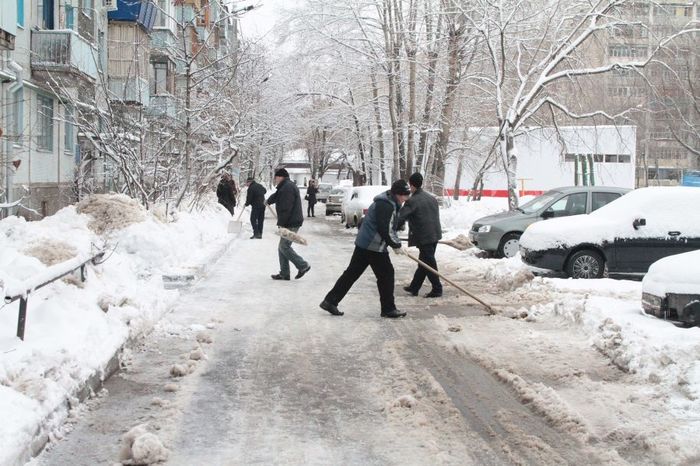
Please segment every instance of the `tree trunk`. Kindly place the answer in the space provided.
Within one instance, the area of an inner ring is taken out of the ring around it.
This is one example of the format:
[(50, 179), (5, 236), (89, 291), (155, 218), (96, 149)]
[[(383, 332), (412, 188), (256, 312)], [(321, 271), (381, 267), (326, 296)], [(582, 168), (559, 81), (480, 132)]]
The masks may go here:
[(503, 124), (500, 140), (501, 153), (507, 178), (507, 186), (509, 210), (514, 210), (518, 208), (519, 202), (517, 188), (517, 157), (514, 145), (514, 139), (509, 127)]
[(409, 7), (408, 39), (406, 41), (406, 53), (408, 62), (409, 72), (408, 86), (409, 90), (408, 115), (406, 163), (406, 169), (408, 174), (412, 173), (417, 170), (415, 164), (415, 141), (416, 119), (416, 70), (417, 66), (416, 59), (417, 52), (415, 32), (416, 28), (417, 0), (411, 0)]
[(373, 70), (370, 76), (371, 77), (373, 104), (376, 128), (377, 128), (377, 145), (379, 153), (379, 164), (381, 180), (381, 185), (387, 185), (385, 169), (385, 156), (384, 133), (381, 118), (381, 112), (379, 104), (379, 95), (376, 74)]
[[(436, 70), (439, 56), (438, 37), (440, 36), (442, 21), (439, 14), (437, 25), (433, 32), (432, 25), (431, 13), (429, 9), (430, 2), (426, 2), (426, 10), (425, 17), (427, 38), (431, 45), (428, 53), (427, 70), (427, 79), (426, 90), (422, 118), (420, 128), (420, 136), (418, 150), (418, 159), (416, 164), (419, 170), (423, 168), (427, 158), (426, 150), (428, 146), (428, 132), (432, 110), (433, 96), (435, 87), (436, 75)], [(429, 173), (426, 166), (425, 173)]]

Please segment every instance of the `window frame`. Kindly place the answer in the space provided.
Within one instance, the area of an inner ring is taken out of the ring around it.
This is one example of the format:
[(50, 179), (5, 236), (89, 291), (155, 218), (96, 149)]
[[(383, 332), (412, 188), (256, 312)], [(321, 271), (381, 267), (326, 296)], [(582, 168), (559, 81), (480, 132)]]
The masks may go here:
[[(41, 94), (37, 94), (37, 117), (38, 119), (36, 141), (37, 150), (49, 152), (52, 152), (54, 147), (54, 140), (53, 142), (54, 130), (53, 126), (54, 120), (54, 98)], [(50, 101), (50, 106), (48, 105)]]

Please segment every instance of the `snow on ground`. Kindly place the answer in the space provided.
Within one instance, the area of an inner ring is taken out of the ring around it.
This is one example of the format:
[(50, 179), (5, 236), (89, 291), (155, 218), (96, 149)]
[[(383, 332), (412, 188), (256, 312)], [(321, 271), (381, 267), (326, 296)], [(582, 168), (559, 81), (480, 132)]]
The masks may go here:
[[(672, 453), (670, 457), (660, 456), (661, 460), (671, 458), (693, 461), (700, 459), (700, 451), (695, 443), (689, 444), (683, 440), (700, 432), (700, 420), (697, 415), (700, 411), (700, 328), (680, 328), (644, 313), (641, 306), (642, 283), (638, 281), (605, 279), (595, 280), (578, 280), (544, 277), (533, 277), (531, 271), (517, 256), (509, 259), (488, 259), (480, 257), (476, 249), (460, 252), (446, 248), (438, 248), (438, 264), (456, 271), (455, 278), (469, 287), (469, 282), (488, 283), (490, 290), (471, 289), (476, 292), (489, 293), (497, 300), (501, 291), (515, 291), (509, 305), (522, 308), (507, 317), (524, 317), (526, 322), (534, 324), (553, 321), (570, 334), (583, 335), (588, 345), (592, 346), (663, 402), (666, 409), (678, 422), (670, 431), (659, 433), (670, 446)], [(473, 220), (488, 213), (498, 203), (491, 200), (486, 204), (463, 202), (455, 203), (441, 212), (444, 230), (455, 233), (465, 231)], [(458, 342), (474, 335), (468, 332), (450, 332), (451, 339)], [(497, 326), (504, 332), (511, 324), (502, 322)], [(497, 345), (492, 332), (490, 346)], [(648, 439), (647, 446), (653, 444), (654, 440)], [(660, 449), (658, 438), (655, 447)]]
[[(88, 255), (103, 246), (107, 251), (103, 264), (89, 268), (87, 282), (81, 283), (78, 275), (60, 280), (29, 294), (24, 342), (16, 337), (19, 301), (0, 307), (0, 411), (4, 415), (0, 426), (0, 464), (14, 464), (26, 457), (32, 440), (40, 433), (48, 434), (64, 420), (67, 414), (66, 401), (95, 373), (99, 374), (118, 349), (128, 340), (149, 331), (178, 298), (178, 292), (164, 289), (162, 274), (191, 273), (230, 240), (225, 230), (230, 215), (215, 202), (201, 212), (176, 212), (174, 222), (163, 224), (162, 215), (146, 212), (123, 196), (106, 196), (91, 204), (79, 206), (82, 214), (73, 206), (65, 208), (54, 215), (37, 222), (26, 222), (23, 218), (11, 217), (0, 221), (0, 291), (8, 292), (46, 271), (48, 266), (78, 255)], [(109, 207), (119, 205), (117, 217)]]

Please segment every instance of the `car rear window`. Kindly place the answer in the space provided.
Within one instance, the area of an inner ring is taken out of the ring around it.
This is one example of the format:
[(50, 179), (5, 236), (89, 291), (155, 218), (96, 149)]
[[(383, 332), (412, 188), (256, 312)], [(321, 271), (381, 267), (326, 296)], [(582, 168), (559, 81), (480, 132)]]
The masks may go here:
[(622, 195), (619, 193), (597, 192), (593, 192), (592, 195), (592, 200), (591, 211), (594, 211), (602, 207), (619, 198)]

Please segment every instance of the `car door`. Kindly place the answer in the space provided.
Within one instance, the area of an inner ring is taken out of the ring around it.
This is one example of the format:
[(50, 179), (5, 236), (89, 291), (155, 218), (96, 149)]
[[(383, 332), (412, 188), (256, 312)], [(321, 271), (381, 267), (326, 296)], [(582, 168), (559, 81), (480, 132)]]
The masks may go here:
[(650, 217), (644, 219), (647, 225), (640, 225), (631, 234), (616, 238), (613, 247), (614, 260), (608, 264), (610, 273), (619, 273), (642, 274), (647, 272), (651, 264), (664, 257), (690, 251), (700, 247), (700, 238), (689, 238), (682, 230), (678, 222), (663, 221), (667, 219)]
[(586, 214), (587, 206), (588, 192), (579, 192), (566, 195), (553, 202), (543, 213), (543, 217), (548, 218), (555, 218), (575, 215)]
[(607, 192), (592, 192), (591, 204), (591, 208), (589, 213), (595, 211), (600, 208), (621, 197), (621, 193)]

